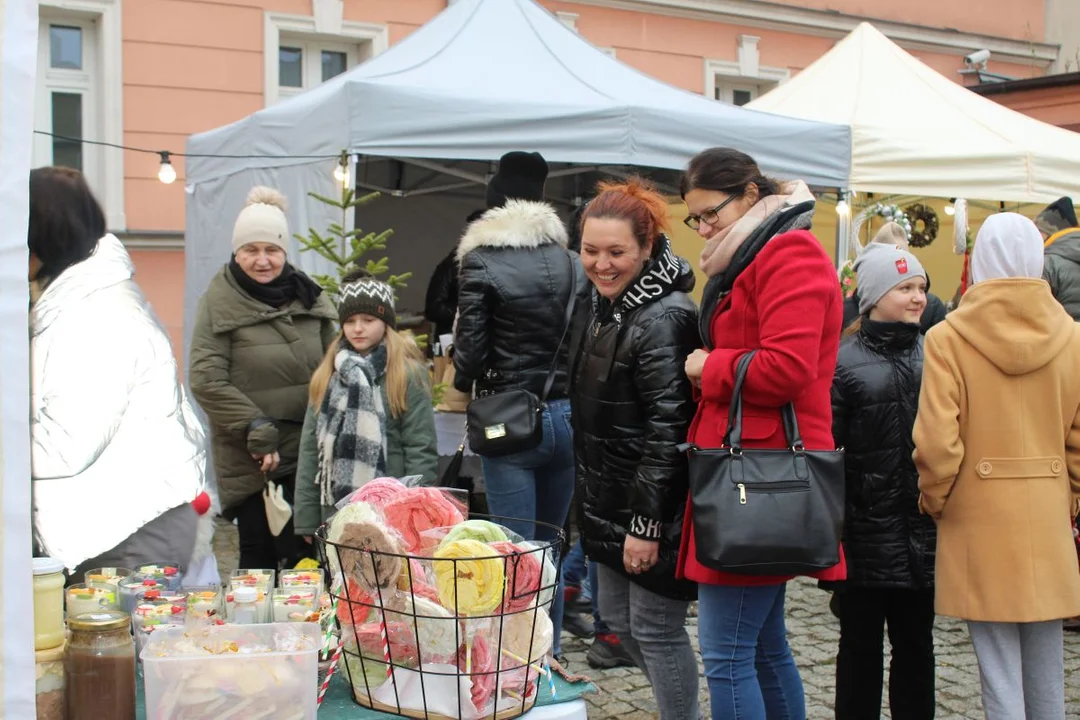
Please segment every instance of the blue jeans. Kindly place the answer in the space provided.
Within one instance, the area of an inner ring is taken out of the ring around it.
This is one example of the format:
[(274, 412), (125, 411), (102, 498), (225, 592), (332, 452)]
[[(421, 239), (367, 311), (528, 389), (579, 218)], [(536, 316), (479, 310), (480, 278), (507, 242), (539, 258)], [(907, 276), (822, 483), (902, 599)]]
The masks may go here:
[(701, 584), (699, 588), (699, 643), (710, 693), (713, 720), (805, 720), (806, 714), (803, 686), (787, 640), (784, 616), (785, 584), (758, 586), (726, 586)]
[[(493, 458), (481, 458), (489, 510), (502, 524), (525, 539), (549, 542), (556, 539), (567, 518), (575, 486), (575, 464), (569, 399), (547, 401), (542, 417), (543, 437), (539, 447), (512, 455)], [(554, 652), (561, 655), (560, 633), (563, 611), (563, 583), (560, 579), (550, 614), (555, 629)]]
[(580, 538), (566, 556), (563, 565), (563, 577), (565, 585), (581, 587), (581, 592), (589, 591), (589, 597), (591, 601), (594, 632), (599, 635), (609, 634), (610, 630), (601, 618), (598, 601), (598, 595), (597, 562), (587, 561)]

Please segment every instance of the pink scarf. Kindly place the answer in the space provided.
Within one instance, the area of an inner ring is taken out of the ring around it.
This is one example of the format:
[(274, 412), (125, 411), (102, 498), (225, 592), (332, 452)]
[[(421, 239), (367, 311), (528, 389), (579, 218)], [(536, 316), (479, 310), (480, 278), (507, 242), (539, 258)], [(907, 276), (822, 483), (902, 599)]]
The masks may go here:
[(716, 233), (707, 239), (700, 256), (700, 268), (707, 276), (712, 277), (721, 273), (727, 269), (739, 248), (753, 232), (769, 217), (782, 208), (814, 199), (804, 181), (799, 180), (783, 184), (780, 194), (771, 195), (761, 198), (747, 213), (734, 223)]

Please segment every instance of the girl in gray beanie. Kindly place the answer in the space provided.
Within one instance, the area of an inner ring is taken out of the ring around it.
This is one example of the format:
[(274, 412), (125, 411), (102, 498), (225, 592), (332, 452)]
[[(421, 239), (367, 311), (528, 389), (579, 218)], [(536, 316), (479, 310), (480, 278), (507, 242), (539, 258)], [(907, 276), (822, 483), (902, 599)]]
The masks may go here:
[(933, 649), (935, 526), (918, 508), (918, 473), (914, 465), (912, 433), (921, 385), (923, 354), (920, 318), (926, 306), (926, 275), (918, 259), (895, 244), (871, 243), (855, 263), (858, 280), (859, 316), (840, 345), (832, 393), (834, 441), (845, 449), (845, 517), (843, 543), (848, 566), (847, 580), (832, 586), (841, 626), (836, 672), (836, 714), (838, 718), (879, 717), (883, 690), (883, 636), (886, 623), (893, 647), (889, 697), (893, 717), (931, 720), (935, 712), (935, 662)]

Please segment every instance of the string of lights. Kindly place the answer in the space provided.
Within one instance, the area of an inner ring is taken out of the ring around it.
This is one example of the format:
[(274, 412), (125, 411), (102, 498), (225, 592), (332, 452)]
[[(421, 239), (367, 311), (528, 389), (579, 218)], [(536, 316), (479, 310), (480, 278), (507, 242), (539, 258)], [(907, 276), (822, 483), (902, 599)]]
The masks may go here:
[(222, 154), (188, 153), (151, 149), (62, 135), (45, 131), (35, 130), (34, 134), (64, 141), (111, 148), (140, 153), (158, 155), (160, 159), (158, 178), (163, 184), (170, 184), (176, 180), (176, 171), (171, 161), (171, 157), (230, 159), (296, 159), (325, 160), (338, 159), (339, 163), (334, 172), (335, 179), (346, 184), (348, 176), (348, 156), (345, 151), (331, 155), (248, 154)]

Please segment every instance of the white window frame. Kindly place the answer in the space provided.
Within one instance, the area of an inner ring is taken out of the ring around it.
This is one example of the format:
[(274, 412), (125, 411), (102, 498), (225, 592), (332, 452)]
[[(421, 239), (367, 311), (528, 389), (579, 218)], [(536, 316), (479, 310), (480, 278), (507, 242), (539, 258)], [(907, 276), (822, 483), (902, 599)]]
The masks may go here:
[[(348, 69), (386, 50), (389, 45), (389, 34), (387, 25), (347, 21), (328, 23), (324, 16), (314, 17), (266, 12), (264, 18), (264, 102), (267, 107), (307, 89), (308, 68), (305, 66), (305, 88), (280, 88), (279, 83), (279, 47), (294, 47), (305, 46), (305, 61), (310, 47), (319, 52), (323, 49), (347, 52)], [(318, 76), (321, 81), (321, 69)]]
[(754, 99), (790, 79), (792, 73), (786, 68), (760, 66), (757, 46), (760, 38), (749, 35), (740, 35), (736, 61), (706, 59), (704, 89), (706, 97), (733, 104), (733, 94), (735, 90), (748, 90), (754, 94)]
[[(120, 0), (39, 0), (40, 25), (39, 64), (44, 61), (37, 80), (35, 104), (35, 129), (50, 131), (52, 127), (37, 127), (51, 116), (51, 91), (71, 91), (83, 93), (83, 139), (123, 145), (122, 18)], [(83, 163), (87, 180), (103, 208), (108, 229), (122, 232), (127, 228), (124, 199), (124, 152), (115, 148), (83, 144)], [(83, 71), (52, 70), (49, 62), (48, 29), (53, 24), (80, 27), (83, 31)], [(51, 158), (51, 137), (36, 135), (34, 141), (34, 163), (41, 164), (41, 158)], [(42, 114), (42, 103), (49, 103), (50, 111)]]
[[(325, 51), (345, 53), (346, 59), (346, 72), (359, 64), (360, 46), (353, 44), (330, 43), (308, 40), (303, 36), (281, 35), (279, 41), (279, 50), (283, 47), (291, 47), (300, 49), (302, 53), (302, 87), (290, 87), (278, 85), (278, 99), (283, 100), (304, 92), (324, 82), (322, 75), (321, 53)], [(280, 62), (278, 66), (280, 71)]]

